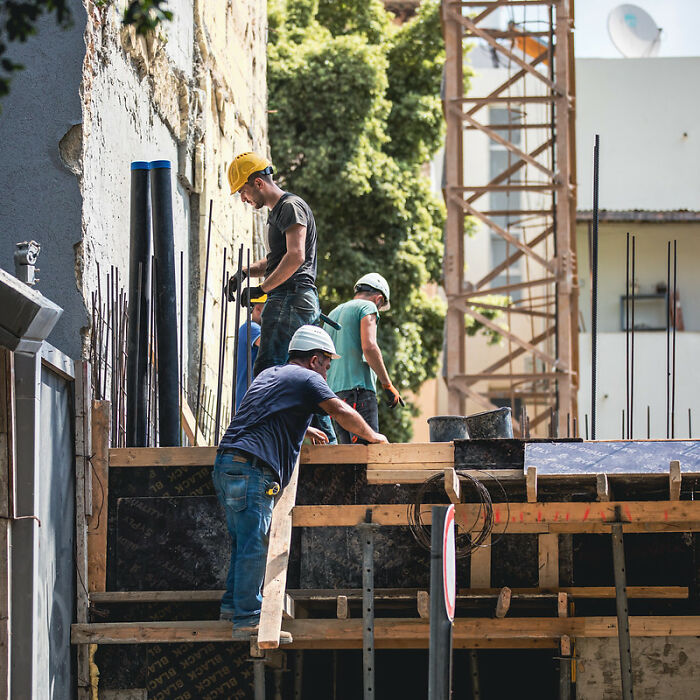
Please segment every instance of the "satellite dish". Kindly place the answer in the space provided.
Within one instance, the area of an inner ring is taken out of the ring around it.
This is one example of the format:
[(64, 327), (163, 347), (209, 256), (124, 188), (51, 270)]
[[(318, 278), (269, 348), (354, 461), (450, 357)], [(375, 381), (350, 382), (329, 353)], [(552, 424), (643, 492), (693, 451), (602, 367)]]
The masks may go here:
[(622, 4), (613, 9), (608, 16), (608, 31), (612, 42), (624, 57), (634, 58), (656, 56), (659, 52), (662, 29), (658, 27), (650, 15), (644, 9), (632, 4)]

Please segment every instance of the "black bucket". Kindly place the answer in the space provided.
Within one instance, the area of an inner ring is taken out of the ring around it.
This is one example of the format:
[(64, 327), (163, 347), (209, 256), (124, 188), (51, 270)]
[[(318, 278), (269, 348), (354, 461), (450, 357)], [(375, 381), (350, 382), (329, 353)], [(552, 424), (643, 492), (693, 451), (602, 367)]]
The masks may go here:
[(429, 425), (430, 437), (430, 442), (448, 442), (459, 439), (469, 439), (469, 433), (467, 428), (466, 417), (457, 415), (453, 416), (436, 416), (426, 419)]
[(466, 423), (469, 435), (471, 439), (513, 438), (513, 433), (511, 413), (511, 407), (503, 407), (498, 409), (474, 414), (465, 418)]

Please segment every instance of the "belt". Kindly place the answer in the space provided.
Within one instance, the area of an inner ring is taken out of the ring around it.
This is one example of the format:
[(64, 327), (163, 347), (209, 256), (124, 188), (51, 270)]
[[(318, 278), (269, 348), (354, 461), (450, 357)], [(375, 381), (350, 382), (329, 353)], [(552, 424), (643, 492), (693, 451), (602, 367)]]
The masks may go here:
[(316, 287), (313, 283), (305, 282), (299, 282), (295, 283), (283, 283), (269, 292), (268, 295), (273, 295), (277, 292), (282, 293), (295, 293), (299, 291), (311, 289), (316, 291)]
[(241, 463), (249, 463), (256, 467), (271, 469), (271, 467), (264, 461), (258, 457), (238, 448), (221, 448), (218, 452), (225, 453), (229, 453), (233, 455), (233, 461)]

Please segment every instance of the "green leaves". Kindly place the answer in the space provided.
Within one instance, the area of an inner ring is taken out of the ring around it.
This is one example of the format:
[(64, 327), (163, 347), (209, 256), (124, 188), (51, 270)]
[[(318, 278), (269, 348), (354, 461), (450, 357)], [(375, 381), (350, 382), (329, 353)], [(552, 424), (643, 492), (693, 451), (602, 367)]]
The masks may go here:
[(123, 21), (124, 25), (134, 25), (137, 34), (145, 35), (154, 30), (161, 22), (172, 20), (173, 14), (170, 10), (164, 9), (167, 4), (167, 0), (130, 0), (124, 14)]
[[(382, 316), (377, 333), (392, 381), (402, 392), (417, 390), (423, 381), (435, 375), (442, 346), (444, 303), (425, 294), (425, 284), (441, 280), (444, 207), (420, 169), (441, 144), (442, 118), (439, 90), (444, 54), (436, 0), (426, 0), (416, 19), (397, 29), (380, 0), (272, 0), (271, 5), (271, 43), (268, 50), (269, 124), (273, 161), (283, 186), (305, 198), (313, 209), (319, 233), (319, 290), (324, 312), (352, 297), (355, 280), (367, 272), (378, 271), (388, 279), (392, 294), (392, 310)], [(380, 403), (380, 427), (392, 440), (410, 440), (412, 408), (390, 411)]]

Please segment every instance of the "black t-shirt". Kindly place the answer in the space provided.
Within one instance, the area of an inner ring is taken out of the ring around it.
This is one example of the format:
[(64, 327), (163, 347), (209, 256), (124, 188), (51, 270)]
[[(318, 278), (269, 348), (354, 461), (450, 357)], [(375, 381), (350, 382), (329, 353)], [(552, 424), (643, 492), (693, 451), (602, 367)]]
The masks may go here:
[(307, 203), (300, 197), (291, 193), (285, 192), (271, 211), (268, 218), (268, 243), (269, 249), (265, 274), (265, 278), (278, 266), (287, 249), (286, 232), (292, 225), (299, 224), (306, 227), (305, 252), (305, 259), (298, 269), (284, 284), (293, 283), (314, 285), (317, 269), (317, 232), (313, 214)]

